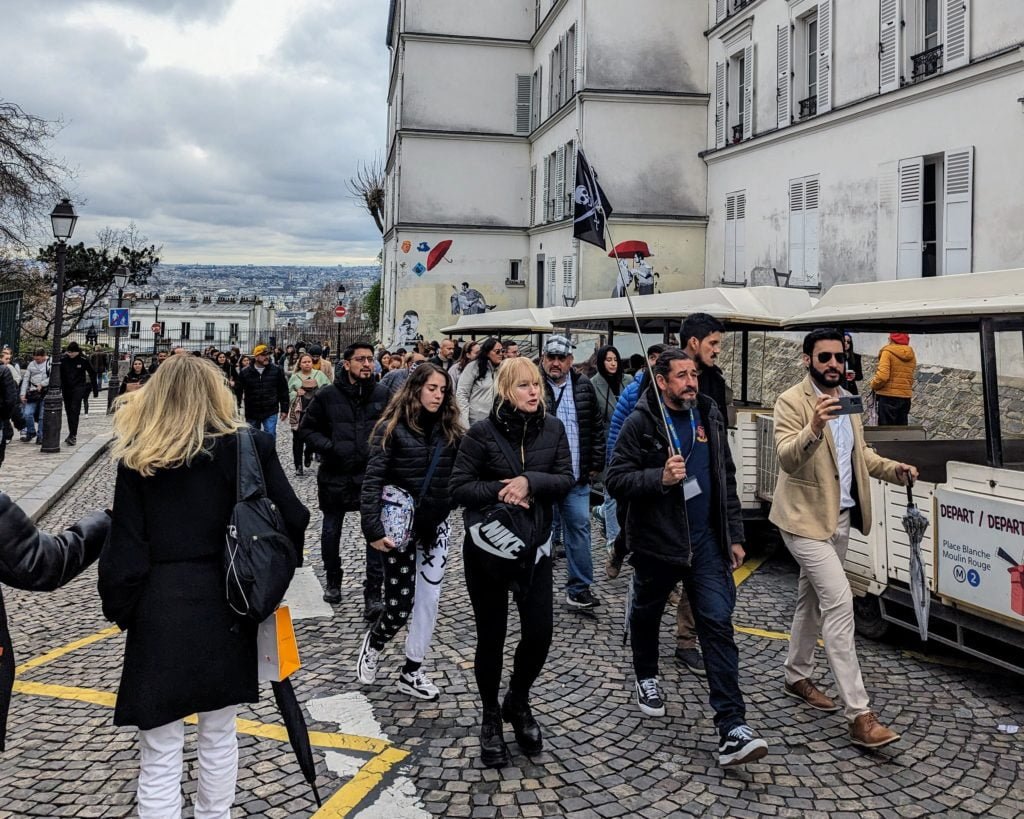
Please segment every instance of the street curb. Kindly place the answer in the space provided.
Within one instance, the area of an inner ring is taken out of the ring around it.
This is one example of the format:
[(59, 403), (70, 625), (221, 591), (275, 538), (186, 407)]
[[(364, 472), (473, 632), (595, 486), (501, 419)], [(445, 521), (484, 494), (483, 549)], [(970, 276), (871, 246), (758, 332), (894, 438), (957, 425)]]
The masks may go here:
[(114, 437), (112, 432), (97, 437), (83, 445), (57, 468), (22, 496), (15, 501), (34, 523), (38, 522), (71, 487), (78, 479), (108, 448)]

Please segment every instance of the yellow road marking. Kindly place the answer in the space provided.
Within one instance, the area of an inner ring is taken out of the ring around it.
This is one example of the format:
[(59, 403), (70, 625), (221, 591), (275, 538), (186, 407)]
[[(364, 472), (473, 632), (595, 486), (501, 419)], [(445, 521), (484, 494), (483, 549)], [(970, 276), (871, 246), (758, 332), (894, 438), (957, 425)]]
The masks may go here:
[(733, 571), (734, 584), (738, 587), (763, 565), (769, 556), (765, 555), (745, 562), (737, 569)]
[(790, 640), (790, 633), (778, 632), (749, 627), (733, 626), (736, 632), (765, 638), (779, 640)]
[(15, 668), (15, 674), (19, 675), (30, 669), (35, 668), (53, 661), (73, 651), (119, 633), (120, 629), (116, 626), (112, 626), (88, 636), (72, 642), (31, 659)]
[(40, 683), (21, 680), (15, 680), (13, 688), (14, 692), (29, 695), (50, 697), (60, 699), (84, 702), (110, 707), (114, 707), (116, 700), (116, 694), (91, 689)]
[(363, 765), (350, 781), (340, 789), (313, 815), (313, 819), (343, 819), (365, 799), (381, 782), (384, 776), (396, 765), (408, 757), (410, 753), (399, 748), (391, 747), (376, 756)]

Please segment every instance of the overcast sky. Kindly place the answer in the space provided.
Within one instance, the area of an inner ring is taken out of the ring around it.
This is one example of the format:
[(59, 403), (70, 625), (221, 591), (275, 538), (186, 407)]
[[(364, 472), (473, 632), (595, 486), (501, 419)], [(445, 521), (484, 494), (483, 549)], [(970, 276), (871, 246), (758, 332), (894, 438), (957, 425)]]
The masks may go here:
[(382, 242), (372, 219), (351, 201), (344, 186), (359, 161), (372, 159), (385, 144), (387, 52), (384, 40), (388, 0), (55, 0), (0, 0), (0, 97), (38, 116), (65, 121), (51, 151), (78, 171), (72, 189), (80, 216), (74, 239), (91, 243), (102, 227), (125, 227), (131, 221), (162, 250), (166, 262), (352, 264), (372, 262)]

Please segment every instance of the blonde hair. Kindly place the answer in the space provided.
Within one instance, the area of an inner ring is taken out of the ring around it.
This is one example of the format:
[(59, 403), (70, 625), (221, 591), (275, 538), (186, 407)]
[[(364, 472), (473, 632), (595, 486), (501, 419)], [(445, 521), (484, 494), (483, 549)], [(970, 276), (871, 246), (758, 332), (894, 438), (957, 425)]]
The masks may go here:
[[(495, 393), (501, 401), (515, 405), (514, 390), (518, 383), (524, 380), (529, 380), (539, 386), (543, 384), (541, 373), (536, 364), (528, 358), (520, 357), (506, 360), (497, 368), (495, 383)], [(547, 410), (542, 396), (539, 405), (539, 409), (542, 414)]]
[(157, 470), (174, 468), (191, 462), (203, 450), (207, 438), (229, 435), (245, 427), (223, 372), (211, 361), (193, 356), (172, 356), (162, 363), (142, 389), (127, 393), (117, 399), (114, 420), (115, 442), (112, 451), (113, 458), (146, 477), (153, 476)]

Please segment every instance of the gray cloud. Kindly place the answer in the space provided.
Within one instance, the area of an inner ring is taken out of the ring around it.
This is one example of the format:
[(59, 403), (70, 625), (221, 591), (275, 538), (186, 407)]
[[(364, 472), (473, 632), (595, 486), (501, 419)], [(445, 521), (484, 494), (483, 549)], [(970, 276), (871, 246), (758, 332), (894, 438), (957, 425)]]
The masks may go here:
[[(0, 28), (0, 51), (7, 57), (0, 95), (37, 115), (66, 122), (52, 150), (79, 170), (73, 189), (84, 203), (79, 228), (83, 239), (106, 225), (120, 226), (133, 219), (171, 261), (264, 260), (314, 262), (376, 256), (381, 241), (372, 220), (348, 198), (345, 183), (358, 163), (382, 151), (385, 135), (387, 54), (383, 41), (386, 11), (381, 4), (336, 0), (295, 19), (263, 70), (215, 78), (180, 68), (148, 67), (143, 48), (106, 29), (72, 27), (58, 15), (13, 13), (14, 24)], [(123, 3), (188, 19), (223, 16), (232, 3), (192, 0)]]

